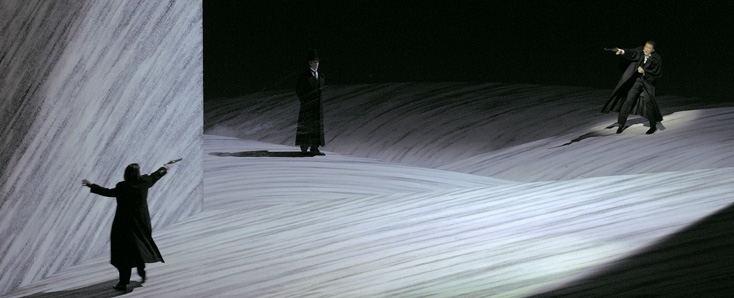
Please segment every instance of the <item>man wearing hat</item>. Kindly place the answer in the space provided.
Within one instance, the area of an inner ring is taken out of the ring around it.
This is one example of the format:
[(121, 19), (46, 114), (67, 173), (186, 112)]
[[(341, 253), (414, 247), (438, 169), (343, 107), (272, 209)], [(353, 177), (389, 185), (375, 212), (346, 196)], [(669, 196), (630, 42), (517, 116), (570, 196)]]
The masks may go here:
[(323, 113), (321, 99), (321, 91), (325, 83), (324, 76), (318, 72), (319, 62), (318, 52), (315, 50), (308, 51), (308, 62), (310, 69), (302, 73), (299, 77), (296, 89), (296, 94), (300, 101), (300, 107), (297, 130), (296, 141), (296, 145), (300, 147), (303, 154), (318, 155), (325, 155), (317, 149), (325, 144), (324, 140)]

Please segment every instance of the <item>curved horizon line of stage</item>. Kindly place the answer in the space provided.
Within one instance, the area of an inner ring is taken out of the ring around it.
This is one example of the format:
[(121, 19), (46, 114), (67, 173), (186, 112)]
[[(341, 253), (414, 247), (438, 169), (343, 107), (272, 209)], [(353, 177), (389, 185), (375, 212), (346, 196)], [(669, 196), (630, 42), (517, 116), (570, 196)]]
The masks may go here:
[[(622, 135), (616, 135), (616, 113), (602, 114), (599, 110), (612, 91), (577, 87), (526, 85), (511, 85), (495, 83), (395, 83), (367, 85), (330, 86), (324, 90), (324, 120), (326, 143), (324, 150), (357, 157), (362, 157), (415, 166), (477, 174), (494, 178), (526, 182), (638, 173), (700, 169), (734, 166), (734, 154), (722, 148), (734, 145), (726, 126), (731, 117), (733, 103), (716, 103), (704, 99), (673, 96), (658, 96), (665, 119), (657, 125), (660, 130), (653, 135), (645, 135), (648, 123), (642, 117), (632, 118), (626, 123), (630, 126)], [(251, 94), (246, 96), (205, 102), (204, 133), (290, 146), (294, 145), (299, 103), (293, 91), (283, 90)], [(576, 157), (573, 149), (580, 146), (595, 146), (594, 150), (585, 151), (592, 156)], [(643, 143), (646, 149), (629, 154), (628, 147)], [(596, 163), (612, 163), (613, 167), (590, 167), (591, 159)], [(707, 150), (715, 151), (714, 157), (699, 153)]]

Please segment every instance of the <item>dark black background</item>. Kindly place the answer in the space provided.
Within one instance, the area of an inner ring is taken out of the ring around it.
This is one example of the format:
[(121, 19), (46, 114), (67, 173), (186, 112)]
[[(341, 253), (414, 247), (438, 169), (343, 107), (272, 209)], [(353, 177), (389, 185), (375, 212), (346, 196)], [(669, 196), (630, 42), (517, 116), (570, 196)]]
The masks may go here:
[(605, 47), (640, 47), (649, 39), (655, 40), (663, 61), (663, 75), (658, 84), (658, 95), (670, 94), (712, 98), (727, 102), (734, 91), (731, 54), (734, 1), (351, 1), (205, 0), (203, 5), (204, 23), (204, 100), (242, 95), (264, 90), (290, 89), (294, 87), (296, 73), (306, 69), (306, 51), (311, 48), (318, 48), (321, 58), (321, 70), (330, 84), (349, 84), (403, 82), (440, 82), (455, 81), (525, 83), (576, 86), (612, 89), (620, 76), (618, 57), (601, 49)]

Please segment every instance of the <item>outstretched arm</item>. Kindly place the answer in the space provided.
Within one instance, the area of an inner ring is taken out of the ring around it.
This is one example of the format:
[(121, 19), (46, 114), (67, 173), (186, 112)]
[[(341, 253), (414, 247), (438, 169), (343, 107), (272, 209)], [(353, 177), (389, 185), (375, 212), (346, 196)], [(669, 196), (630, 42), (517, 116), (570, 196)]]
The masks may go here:
[(82, 185), (85, 186), (90, 187), (90, 192), (104, 196), (109, 197), (116, 197), (116, 189), (109, 189), (92, 183), (88, 180), (87, 179), (83, 179), (82, 181)]
[(160, 168), (154, 172), (149, 175), (152, 179), (151, 180), (150, 186), (151, 186), (167, 173), (168, 169), (170, 169), (172, 162), (171, 164), (170, 162), (165, 164)]
[(633, 61), (636, 61), (642, 58), (644, 55), (643, 51), (639, 49), (619, 49), (617, 53), (617, 55), (622, 55), (625, 59)]

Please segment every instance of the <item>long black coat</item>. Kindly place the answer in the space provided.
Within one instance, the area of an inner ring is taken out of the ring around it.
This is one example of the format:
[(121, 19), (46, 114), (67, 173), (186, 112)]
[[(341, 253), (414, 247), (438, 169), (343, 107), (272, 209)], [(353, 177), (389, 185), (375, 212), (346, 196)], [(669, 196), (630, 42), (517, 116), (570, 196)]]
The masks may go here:
[(295, 91), (300, 101), (300, 107), (297, 130), (296, 141), (296, 145), (313, 146), (325, 146), (323, 120), (323, 108), (321, 100), (322, 89), (325, 85), (325, 80), (323, 75), (319, 71), (319, 76), (318, 80), (313, 76), (311, 71), (309, 70), (300, 74)]
[(162, 167), (150, 175), (142, 175), (137, 180), (119, 182), (113, 190), (94, 184), (90, 186), (92, 193), (108, 197), (115, 197), (117, 201), (117, 206), (111, 232), (111, 264), (117, 267), (136, 267), (145, 263), (164, 262), (160, 252), (152, 237), (152, 227), (147, 202), (148, 189), (158, 180), (168, 172)]
[(643, 46), (633, 49), (625, 49), (622, 56), (626, 59), (631, 61), (618, 83), (611, 96), (602, 109), (602, 113), (609, 113), (610, 111), (619, 112), (627, 96), (627, 94), (635, 81), (640, 75), (637, 71), (638, 66), (642, 66), (645, 72), (642, 78), (644, 89), (642, 95), (638, 99), (631, 113), (642, 116), (653, 122), (658, 122), (663, 120), (661, 113), (656, 101), (655, 96), (656, 83), (661, 75), (661, 57), (657, 52), (653, 52), (647, 62), (643, 64), (644, 58)]

